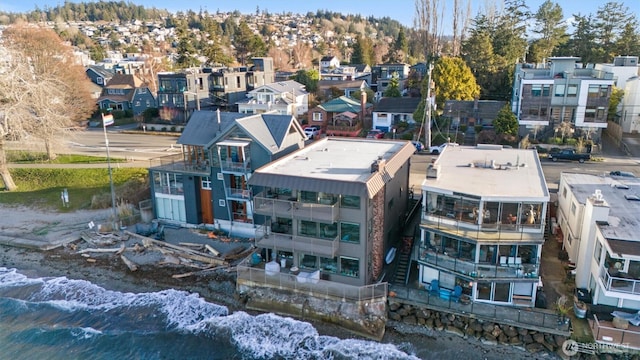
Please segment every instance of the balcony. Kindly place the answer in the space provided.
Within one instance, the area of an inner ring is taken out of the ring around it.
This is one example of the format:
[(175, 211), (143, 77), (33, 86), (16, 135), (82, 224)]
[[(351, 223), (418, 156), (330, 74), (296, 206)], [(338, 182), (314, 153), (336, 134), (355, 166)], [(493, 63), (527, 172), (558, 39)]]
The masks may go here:
[(630, 279), (626, 273), (618, 272), (611, 275), (607, 269), (601, 267), (601, 279), (606, 290), (637, 295), (640, 295), (640, 280), (631, 278)]
[(251, 199), (252, 191), (248, 189), (225, 187), (225, 194), (228, 200), (229, 199), (245, 200), (249, 200)]
[(629, 352), (630, 349), (640, 350), (640, 327), (629, 324), (628, 329), (621, 329), (614, 327), (612, 322), (610, 321), (598, 319), (597, 315), (594, 314), (593, 319), (588, 321), (595, 340), (600, 345), (606, 346), (607, 352), (613, 353), (617, 352), (622, 353)]
[(151, 159), (149, 167), (157, 170), (178, 172), (209, 176), (211, 173), (211, 169), (207, 162), (190, 162), (184, 161), (182, 154), (181, 154)]
[(482, 240), (487, 240), (494, 241), (498, 240), (517, 241), (538, 241), (543, 244), (544, 239), (543, 235), (544, 224), (504, 224), (496, 222), (490, 223), (477, 224), (474, 219), (461, 217), (453, 214), (441, 214), (423, 212), (420, 226), (424, 228), (435, 229), (443, 231), (454, 235)]
[(244, 174), (251, 172), (251, 168), (250, 159), (242, 161), (235, 161), (227, 159), (221, 161), (220, 164), (221, 170), (223, 173)]
[(279, 233), (270, 232), (265, 233), (263, 230), (264, 236), (256, 239), (256, 245), (260, 247), (269, 248), (276, 248), (278, 249), (292, 252), (297, 251), (302, 251), (307, 254), (312, 255), (319, 255), (329, 257), (335, 257), (339, 248), (339, 240), (336, 234), (335, 238), (328, 239), (324, 239)]
[(265, 192), (261, 192), (254, 197), (254, 212), (261, 215), (287, 217), (317, 221), (329, 222), (333, 223), (339, 218), (339, 208), (338, 203), (327, 204), (300, 202), (294, 197), (282, 197), (274, 194), (270, 194)]
[(432, 249), (428, 249), (421, 247), (420, 249), (419, 260), (431, 265), (437, 268), (449, 270), (472, 278), (497, 279), (526, 279), (537, 280), (539, 275), (539, 264), (521, 264), (518, 257), (500, 257), (500, 265), (474, 263), (473, 261), (468, 261), (450, 256), (445, 253), (440, 253)]

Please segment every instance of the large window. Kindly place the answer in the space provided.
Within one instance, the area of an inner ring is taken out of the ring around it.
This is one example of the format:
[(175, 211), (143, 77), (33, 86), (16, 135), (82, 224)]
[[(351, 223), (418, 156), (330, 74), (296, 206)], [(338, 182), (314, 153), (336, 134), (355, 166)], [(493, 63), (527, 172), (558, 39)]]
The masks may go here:
[(352, 223), (342, 222), (340, 226), (341, 241), (355, 243), (359, 243), (360, 237), (360, 225), (356, 223)]
[(338, 234), (337, 223), (323, 223), (304, 220), (300, 220), (298, 231), (298, 235), (309, 237), (313, 237), (327, 239), (335, 239)]
[(578, 86), (575, 84), (569, 84), (567, 90), (567, 97), (575, 97), (577, 96), (577, 92)]
[(341, 197), (340, 206), (343, 208), (348, 208), (359, 209), (360, 207), (360, 197), (358, 196), (346, 195), (342, 195)]
[(314, 112), (313, 115), (313, 121), (322, 121), (323, 119), (322, 115), (324, 115), (320, 112)]
[(559, 85), (555, 85), (554, 92), (554, 96), (559, 97), (563, 97), (565, 94), (565, 88), (566, 88), (564, 84), (557, 84)]
[(328, 258), (320, 257), (320, 268), (323, 272), (332, 273), (337, 273), (338, 266), (338, 262), (337, 257), (332, 258)]
[(596, 240), (596, 243), (594, 253), (594, 258), (597, 264), (600, 265), (600, 258), (602, 250), (602, 245), (599, 240)]
[(316, 269), (318, 268), (317, 261), (317, 256), (305, 254), (300, 254), (299, 268), (302, 269)]
[(359, 277), (359, 261), (357, 258), (345, 257), (340, 257), (340, 274), (351, 277)]

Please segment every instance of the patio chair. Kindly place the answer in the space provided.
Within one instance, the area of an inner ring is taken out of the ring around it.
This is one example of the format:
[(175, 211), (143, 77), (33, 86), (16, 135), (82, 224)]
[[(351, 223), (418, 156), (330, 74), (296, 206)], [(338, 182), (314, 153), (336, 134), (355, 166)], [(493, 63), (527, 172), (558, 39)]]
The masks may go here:
[(431, 284), (429, 289), (430, 295), (439, 296), (440, 293), (439, 282), (436, 278), (436, 280), (432, 280)]
[(456, 285), (454, 288), (453, 292), (451, 295), (451, 300), (455, 302), (459, 302), (460, 298), (462, 294), (462, 288), (460, 285)]

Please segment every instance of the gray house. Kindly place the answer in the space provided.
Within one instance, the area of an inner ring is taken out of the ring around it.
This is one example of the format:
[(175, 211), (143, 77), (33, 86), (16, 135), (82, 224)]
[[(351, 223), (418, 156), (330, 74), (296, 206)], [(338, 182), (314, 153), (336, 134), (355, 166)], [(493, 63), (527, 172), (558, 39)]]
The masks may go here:
[(134, 116), (139, 116), (148, 108), (152, 108), (156, 106), (156, 100), (146, 84), (135, 75), (119, 74), (115, 74), (103, 89), (101, 96), (97, 100), (100, 109), (107, 109), (119, 111), (131, 111)]
[(253, 191), (247, 182), (254, 170), (304, 146), (305, 134), (294, 116), (269, 113), (252, 115), (214, 111), (195, 111), (177, 142), (182, 146), (182, 155), (158, 159), (157, 164), (149, 169), (152, 186), (151, 192), (156, 218), (180, 224), (212, 224), (237, 236), (251, 236), (255, 235), (253, 204)]

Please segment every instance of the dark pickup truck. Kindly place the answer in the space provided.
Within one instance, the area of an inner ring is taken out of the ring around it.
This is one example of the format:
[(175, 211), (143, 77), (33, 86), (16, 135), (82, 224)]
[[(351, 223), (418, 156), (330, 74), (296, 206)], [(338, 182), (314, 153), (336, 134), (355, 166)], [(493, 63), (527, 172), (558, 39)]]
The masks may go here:
[(583, 163), (587, 160), (591, 159), (590, 153), (578, 153), (572, 149), (564, 149), (557, 152), (552, 152), (547, 155), (549, 159), (555, 162), (559, 160), (576, 161)]

